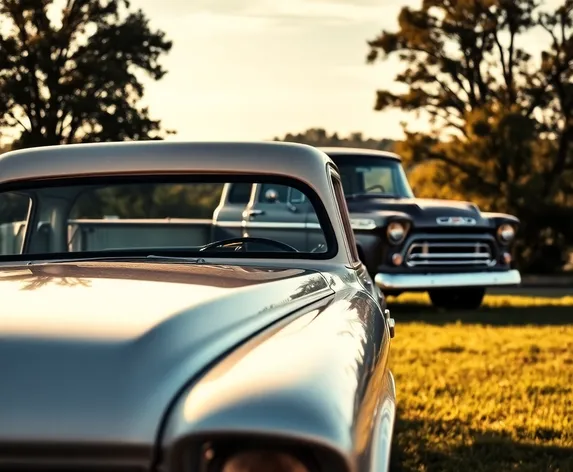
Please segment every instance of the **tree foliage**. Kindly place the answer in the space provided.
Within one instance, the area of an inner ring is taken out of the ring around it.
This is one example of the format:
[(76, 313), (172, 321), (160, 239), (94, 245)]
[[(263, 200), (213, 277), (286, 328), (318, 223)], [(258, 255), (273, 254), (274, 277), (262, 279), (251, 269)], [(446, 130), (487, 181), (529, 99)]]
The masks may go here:
[[(573, 0), (564, 0), (560, 7), (552, 11), (545, 9), (544, 2), (536, 0), (423, 0), (419, 9), (402, 8), (397, 32), (385, 31), (369, 42), (368, 62), (372, 63), (397, 55), (405, 66), (394, 78), (404, 91), (378, 90), (375, 109), (380, 110), (395, 108), (428, 115), (431, 127), (427, 133), (405, 129), (406, 139), (396, 147), (406, 160), (421, 164), (412, 175), (413, 185), (424, 196), (444, 195), (445, 188), (453, 197), (473, 198), (485, 208), (514, 213), (521, 218), (520, 242), (516, 248), (523, 268), (527, 260), (531, 269), (545, 256), (547, 246), (558, 249), (559, 255), (573, 240), (573, 8)], [(538, 58), (525, 45), (528, 38), (546, 38), (548, 46)]]
[(166, 73), (159, 61), (161, 56), (170, 51), (172, 45), (163, 32), (152, 30), (142, 11), (131, 11), (128, 0), (65, 0), (61, 10), (55, 0), (1, 0), (0, 5), (0, 126), (15, 134), (15, 147), (22, 147), (80, 142), (94, 142), (139, 139), (161, 139), (164, 135), (160, 121), (152, 119), (147, 108), (138, 105), (144, 93), (143, 74), (158, 81)]
[(141, 183), (141, 184), (118, 185), (86, 191), (78, 199), (72, 211), (71, 218), (76, 219), (88, 218), (95, 219), (103, 218), (107, 215), (112, 215), (122, 219), (173, 218), (212, 218), (215, 209), (219, 203), (223, 188), (223, 184), (214, 183), (160, 184)]
[(274, 141), (295, 142), (314, 146), (323, 147), (336, 146), (365, 148), (379, 150), (391, 150), (394, 145), (394, 141), (387, 139), (380, 139), (366, 138), (359, 132), (352, 133), (345, 137), (341, 137), (337, 132), (330, 134), (325, 130), (321, 128), (311, 128), (301, 133), (288, 133), (282, 138), (275, 137)]

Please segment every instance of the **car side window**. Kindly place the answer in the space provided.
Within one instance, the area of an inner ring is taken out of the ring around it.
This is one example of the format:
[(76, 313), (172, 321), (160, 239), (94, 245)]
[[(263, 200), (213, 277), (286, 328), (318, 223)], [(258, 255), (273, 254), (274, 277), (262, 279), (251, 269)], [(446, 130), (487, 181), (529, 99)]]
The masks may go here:
[(360, 261), (355, 238), (348, 215), (348, 210), (341, 180), (335, 173), (331, 171), (331, 179), (333, 186), (336, 199), (337, 207), (339, 214), (348, 243), (351, 257), (353, 263), (359, 263)]
[(229, 204), (245, 204), (245, 205), (249, 202), (252, 188), (252, 183), (234, 183), (231, 184), (227, 200)]

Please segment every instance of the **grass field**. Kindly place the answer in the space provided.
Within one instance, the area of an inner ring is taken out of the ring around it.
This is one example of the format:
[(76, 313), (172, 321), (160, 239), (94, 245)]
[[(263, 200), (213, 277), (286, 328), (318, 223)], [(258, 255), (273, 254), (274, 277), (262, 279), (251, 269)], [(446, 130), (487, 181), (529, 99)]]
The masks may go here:
[(573, 297), (550, 298), (511, 296), (488, 296), (484, 308), (474, 312), (447, 313), (434, 310), (430, 307), (426, 296), (405, 294), (389, 305), (396, 322), (396, 332), (391, 351), (391, 364), (396, 379), (398, 399), (398, 412), (392, 456), (392, 471), (518, 471), (522, 472), (573, 471)]

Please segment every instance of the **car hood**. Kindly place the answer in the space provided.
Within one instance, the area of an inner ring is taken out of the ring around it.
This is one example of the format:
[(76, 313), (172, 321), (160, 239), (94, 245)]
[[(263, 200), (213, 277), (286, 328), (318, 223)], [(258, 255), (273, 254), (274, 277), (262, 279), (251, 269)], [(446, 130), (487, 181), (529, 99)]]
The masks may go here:
[(488, 226), (488, 220), (482, 216), (477, 206), (471, 202), (434, 199), (424, 199), (420, 198), (402, 199), (367, 197), (369, 198), (364, 198), (348, 199), (347, 203), (350, 213), (354, 216), (360, 214), (360, 216), (372, 215), (387, 216), (393, 212), (402, 213), (410, 216), (418, 227), (444, 227), (437, 223), (437, 218), (448, 217), (469, 217), (475, 219), (475, 226)]
[(180, 389), (222, 355), (255, 333), (296, 309), (332, 293), (321, 273), (305, 270), (146, 263), (134, 264), (88, 263), (67, 263), (6, 269), (0, 269), (0, 374), (3, 383), (0, 392), (0, 444), (7, 441), (39, 441), (134, 445), (153, 444), (161, 421), (169, 404)]

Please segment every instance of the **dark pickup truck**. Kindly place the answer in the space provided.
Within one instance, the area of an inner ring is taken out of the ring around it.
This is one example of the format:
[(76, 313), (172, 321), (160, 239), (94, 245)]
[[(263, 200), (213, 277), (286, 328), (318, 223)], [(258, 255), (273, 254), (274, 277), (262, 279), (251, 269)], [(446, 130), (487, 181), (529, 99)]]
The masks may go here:
[[(487, 287), (519, 285), (521, 281), (520, 273), (512, 268), (511, 247), (519, 222), (517, 218), (507, 214), (483, 212), (471, 202), (415, 198), (398, 155), (387, 152), (346, 148), (322, 148), (338, 166), (342, 179), (360, 256), (374, 280), (386, 295), (397, 295), (403, 292), (427, 291), (434, 306), (449, 309), (475, 309), (481, 305)], [(250, 236), (272, 238), (280, 233), (280, 239), (296, 247), (318, 250), (321, 243), (319, 233), (312, 230), (316, 225), (316, 215), (309, 213), (310, 207), (300, 193), (292, 188), (262, 185), (227, 184), (213, 219), (223, 238), (246, 234)]]

